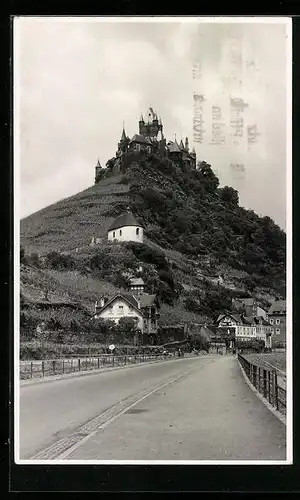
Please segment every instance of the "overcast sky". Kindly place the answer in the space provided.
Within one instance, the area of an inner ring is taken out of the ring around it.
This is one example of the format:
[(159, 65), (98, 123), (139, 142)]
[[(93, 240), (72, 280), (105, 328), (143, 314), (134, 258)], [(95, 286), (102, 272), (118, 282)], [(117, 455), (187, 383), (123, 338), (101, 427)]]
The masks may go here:
[[(189, 136), (191, 146), (195, 146), (198, 159), (208, 161), (218, 173), (222, 184), (232, 185), (240, 190), (240, 204), (261, 214), (271, 216), (281, 227), (285, 228), (286, 181), (286, 104), (287, 28), (285, 24), (230, 24), (186, 22), (157, 22), (145, 23), (89, 22), (86, 18), (75, 22), (70, 18), (19, 18), (16, 23), (16, 49), (15, 68), (17, 79), (15, 93), (18, 106), (16, 116), (19, 120), (21, 191), (21, 218), (52, 203), (89, 187), (94, 181), (94, 170), (98, 157), (103, 166), (115, 153), (124, 120), (127, 135), (131, 136), (138, 131), (138, 118), (150, 105), (161, 115), (167, 140)], [(257, 125), (257, 142), (250, 148), (247, 144), (245, 132), (238, 145), (233, 144), (230, 134), (229, 97), (243, 97), (248, 104), (244, 114), (244, 125)], [(204, 94), (206, 99), (203, 111), (204, 129), (203, 144), (193, 143), (193, 92)], [(225, 124), (226, 140), (223, 146), (212, 145), (211, 114), (212, 106), (220, 106)], [(241, 64), (231, 62), (235, 35), (240, 40), (235, 51), (241, 58)], [(196, 61), (201, 67), (198, 81), (191, 77)], [(235, 170), (229, 164), (244, 164), (244, 172)]]

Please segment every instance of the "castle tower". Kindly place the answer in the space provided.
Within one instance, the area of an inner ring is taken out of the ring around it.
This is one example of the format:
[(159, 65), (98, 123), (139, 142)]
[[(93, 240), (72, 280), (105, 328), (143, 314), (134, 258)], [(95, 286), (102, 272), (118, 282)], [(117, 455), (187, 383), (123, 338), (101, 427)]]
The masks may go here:
[(139, 121), (139, 133), (140, 135), (144, 135), (145, 128), (145, 124), (144, 119), (142, 113)]
[(152, 142), (152, 141), (156, 141), (158, 138), (158, 132), (162, 132), (163, 128), (162, 124), (161, 119), (158, 119), (156, 111), (155, 113), (151, 105), (146, 115), (146, 120), (145, 122), (142, 115), (139, 122), (139, 133)]
[(95, 183), (97, 183), (99, 181), (102, 168), (102, 167), (100, 163), (99, 158), (98, 159), (95, 169)]
[(189, 150), (189, 144), (188, 137), (186, 137), (185, 140), (185, 148), (188, 152)]
[(127, 148), (128, 142), (128, 136), (127, 138), (125, 131), (125, 127), (123, 123), (123, 128), (120, 141), (119, 140), (118, 146), (118, 150), (121, 152), (125, 152)]

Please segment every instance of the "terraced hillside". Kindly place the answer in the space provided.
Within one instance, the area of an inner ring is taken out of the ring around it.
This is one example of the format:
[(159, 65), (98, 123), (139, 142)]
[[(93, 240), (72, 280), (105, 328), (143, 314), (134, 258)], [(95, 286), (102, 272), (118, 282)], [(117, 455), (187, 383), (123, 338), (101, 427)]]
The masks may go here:
[[(136, 162), (121, 176), (109, 176), (86, 190), (43, 209), (21, 221), (21, 243), (26, 255), (21, 267), (21, 291), (24, 304), (32, 308), (47, 294), (54, 303), (58, 299), (79, 303), (84, 310), (93, 311), (95, 301), (103, 293), (110, 295), (116, 291), (127, 289), (126, 274), (137, 274), (141, 265), (148, 292), (156, 291), (161, 299), (161, 323), (167, 323), (196, 321), (201, 323), (205, 318), (214, 319), (220, 311), (231, 309), (231, 298), (238, 296), (253, 295), (261, 299), (266, 306), (275, 295), (285, 296), (285, 233), (268, 217), (261, 218), (252, 211), (239, 207), (237, 192), (229, 187), (219, 188), (217, 179), (209, 165), (204, 162), (195, 171), (187, 171), (176, 166), (171, 161), (150, 157), (145, 161)], [(107, 242), (107, 230), (114, 218), (129, 207), (144, 224), (145, 230), (144, 245), (140, 251), (126, 243), (118, 244)], [(57, 254), (54, 260), (48, 256), (53, 252)], [(97, 239), (95, 245), (91, 245), (92, 238)]]
[(54, 249), (58, 251), (73, 251), (78, 247), (84, 247), (90, 242), (92, 237), (105, 238), (107, 228), (115, 217), (103, 215), (109, 210), (113, 210), (116, 204), (128, 204), (129, 200), (128, 196), (129, 186), (121, 183), (123, 176), (112, 177), (73, 196), (62, 200), (27, 217), (21, 221), (20, 229), (21, 243), (28, 252), (37, 252), (42, 255)]

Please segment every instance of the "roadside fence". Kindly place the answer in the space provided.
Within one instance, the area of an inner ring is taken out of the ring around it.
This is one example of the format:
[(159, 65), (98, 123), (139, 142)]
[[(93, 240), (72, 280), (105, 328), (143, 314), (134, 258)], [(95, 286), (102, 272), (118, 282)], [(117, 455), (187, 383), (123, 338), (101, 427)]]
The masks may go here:
[(176, 353), (166, 356), (161, 354), (151, 355), (142, 354), (138, 355), (106, 355), (86, 357), (65, 358), (40, 360), (28, 360), (20, 361), (20, 379), (22, 380), (49, 376), (96, 369), (118, 367), (162, 360), (167, 360), (174, 359)]
[(280, 370), (273, 367), (268, 367), (267, 362), (261, 365), (258, 363), (252, 363), (242, 355), (238, 353), (238, 360), (244, 371), (248, 379), (257, 390), (267, 401), (279, 411), (284, 414), (286, 414), (286, 374)]

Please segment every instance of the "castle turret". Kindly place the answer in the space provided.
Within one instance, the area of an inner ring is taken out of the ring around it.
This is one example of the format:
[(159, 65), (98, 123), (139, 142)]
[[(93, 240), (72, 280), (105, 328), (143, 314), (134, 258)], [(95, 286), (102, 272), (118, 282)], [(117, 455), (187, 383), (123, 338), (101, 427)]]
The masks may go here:
[(185, 148), (188, 152), (189, 150), (189, 144), (188, 137), (186, 137), (185, 140)]
[(146, 122), (142, 121), (142, 115), (139, 124), (139, 129), (140, 135), (142, 135), (146, 138), (150, 140), (151, 142), (157, 140), (158, 132), (163, 130), (162, 129), (162, 125), (159, 121), (157, 115), (154, 111), (152, 107), (150, 106), (148, 111), (146, 115)]
[(120, 141), (118, 144), (118, 150), (121, 152), (125, 152), (127, 148), (128, 142), (128, 136), (127, 138), (125, 131), (125, 127), (123, 123), (123, 128), (121, 136)]
[(142, 135), (144, 134), (145, 126), (145, 124), (144, 119), (142, 113), (139, 121), (139, 134)]
[(99, 182), (99, 181), (101, 177), (101, 173), (102, 167), (100, 163), (99, 158), (98, 159), (95, 169), (95, 183)]

